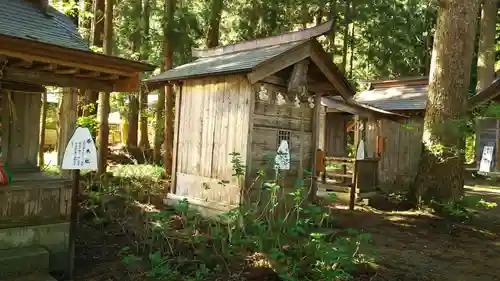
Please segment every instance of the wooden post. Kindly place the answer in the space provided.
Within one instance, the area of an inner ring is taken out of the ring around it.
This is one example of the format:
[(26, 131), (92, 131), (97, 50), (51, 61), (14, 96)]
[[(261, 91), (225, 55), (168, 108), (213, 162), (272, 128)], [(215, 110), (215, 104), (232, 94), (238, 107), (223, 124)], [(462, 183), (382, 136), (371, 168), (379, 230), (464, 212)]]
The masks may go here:
[[(313, 142), (312, 149), (312, 154), (314, 158), (312, 163), (316, 163), (317, 159), (316, 160), (317, 154), (316, 152), (319, 148), (319, 144), (320, 126), (319, 126), (321, 106), (321, 100), (322, 94), (318, 92), (315, 95), (315, 102), (312, 126), (312, 144)], [(317, 190), (316, 165), (312, 165), (312, 179), (310, 197), (311, 202), (316, 202)], [(326, 166), (325, 171), (326, 173)]]
[(70, 226), (69, 234), (68, 263), (68, 272), (69, 280), (73, 280), (74, 270), (75, 247), (76, 241), (76, 237), (78, 214), (79, 195), (80, 175), (80, 170), (72, 170), (72, 188), (71, 203)]
[(44, 157), (45, 137), (46, 124), (47, 108), (47, 95), (46, 91), (42, 93), (42, 101), (40, 129), (39, 150), (39, 166), (42, 170), (43, 169), (45, 165)]
[[(66, 88), (63, 92), (60, 109), (59, 110), (59, 122), (58, 155), (58, 166), (60, 167), (63, 158), (65, 146), (68, 142), (75, 129), (77, 118), (77, 90), (72, 88)], [(67, 177), (70, 175), (66, 172), (61, 171), (62, 175)]]

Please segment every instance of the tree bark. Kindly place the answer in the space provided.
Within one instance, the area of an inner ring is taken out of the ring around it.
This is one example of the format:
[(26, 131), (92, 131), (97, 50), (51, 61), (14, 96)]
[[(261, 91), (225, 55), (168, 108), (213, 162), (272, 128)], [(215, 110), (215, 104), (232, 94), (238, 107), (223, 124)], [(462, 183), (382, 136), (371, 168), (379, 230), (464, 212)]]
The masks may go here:
[[(105, 4), (105, 0), (94, 0), (92, 9), (94, 17), (92, 18), (91, 35), (91, 45), (102, 48), (103, 47), (104, 29), (104, 20)], [(99, 93), (95, 91), (86, 90), (86, 103), (83, 109), (83, 115), (86, 116), (97, 115), (97, 104)]]
[(331, 47), (331, 53), (332, 61), (336, 60), (335, 59), (336, 48), (335, 44), (337, 20), (337, 0), (331, 0), (330, 4), (329, 19), (332, 20), (333, 18), (333, 22), (332, 29), (328, 37)]
[(130, 93), (129, 96), (128, 124), (128, 128), (126, 144), (127, 148), (131, 149), (132, 148), (136, 148), (138, 145), (138, 139), (139, 107), (138, 93)]
[(158, 99), (156, 107), (156, 119), (154, 149), (154, 161), (158, 166), (161, 162), (161, 148), (164, 142), (164, 132), (165, 124), (164, 120), (165, 104), (165, 89), (163, 89), (158, 92)]
[(429, 79), (428, 102), (424, 119), (423, 150), (420, 164), (413, 188), (414, 199), (418, 203), (433, 199), (444, 202), (457, 200), (463, 195), (464, 173), (463, 167), (465, 142), (464, 131), (467, 98), (470, 82), (474, 43), (479, 5), (479, 0), (441, 0), (438, 12), (438, 20), (434, 40), (430, 74)]
[[(143, 151), (150, 149), (148, 134), (148, 116), (147, 112), (148, 106), (148, 94), (147, 90), (143, 87), (141, 87), (139, 93), (139, 108), (140, 130), (140, 137), (139, 146)], [(142, 30), (143, 36), (142, 40), (140, 56), (140, 60), (148, 60), (149, 48), (150, 20), (150, 5), (149, 0), (143, 0), (142, 19)]]
[(477, 91), (484, 89), (492, 83), (495, 77), (494, 64), (495, 66), (495, 54), (496, 48), (495, 43), (496, 27), (497, 5), (497, 0), (484, 0), (482, 7), (480, 26), (479, 43), (477, 67), (477, 85), (476, 87)]
[[(168, 84), (165, 88), (165, 127), (164, 138), (165, 158), (164, 163), (166, 175), (167, 177), (171, 175), (172, 171), (173, 138), (174, 130), (173, 124), (174, 114), (174, 92), (171, 84)], [(165, 0), (166, 22), (164, 52), (164, 56), (165, 70), (168, 70), (172, 68), (173, 60), (173, 44), (174, 40), (173, 35), (173, 24), (176, 0)]]
[[(109, 137), (109, 126), (108, 122), (110, 107), (110, 93), (104, 92), (99, 93), (99, 113), (100, 117), (99, 130), (99, 155), (98, 172), (101, 176), (106, 172), (107, 162), (108, 147)], [(113, 10), (114, 0), (106, 0), (105, 10), (104, 37), (104, 52), (107, 56), (112, 54), (113, 38)]]
[(41, 115), (40, 128), (39, 150), (39, 167), (43, 169), (45, 165), (44, 157), (45, 147), (45, 137), (47, 110), (47, 92), (43, 92), (42, 95)]
[(344, 29), (343, 40), (342, 61), (341, 68), (343, 72), (344, 73), (345, 73), (347, 65), (347, 56), (349, 37), (349, 26), (351, 14), (351, 1), (345, 1), (345, 5), (344, 20)]
[(207, 39), (206, 44), (208, 48), (212, 48), (218, 46), (219, 44), (219, 36), (221, 16), (223, 9), (224, 5), (223, 0), (212, 0), (211, 11), (210, 23), (209, 28), (207, 34)]

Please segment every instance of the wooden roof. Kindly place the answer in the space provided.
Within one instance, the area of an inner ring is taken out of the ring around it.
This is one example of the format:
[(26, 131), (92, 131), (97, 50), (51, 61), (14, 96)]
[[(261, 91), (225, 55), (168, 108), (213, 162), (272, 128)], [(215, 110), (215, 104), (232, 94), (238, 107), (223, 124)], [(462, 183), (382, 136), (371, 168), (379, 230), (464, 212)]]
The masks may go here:
[(375, 81), (371, 81), (369, 89), (361, 92), (355, 95), (354, 100), (362, 104), (376, 107), (381, 109), (390, 111), (425, 110), (428, 98), (428, 77), (417, 77), (415, 78), (408, 78), (395, 80)]
[(408, 118), (407, 116), (400, 114), (384, 110), (379, 108), (364, 104), (358, 102), (353, 99), (344, 100), (342, 97), (334, 96), (332, 97), (323, 97), (321, 101), (322, 105), (330, 109), (337, 111), (344, 112), (363, 117), (367, 118), (370, 117), (380, 117), (393, 120), (399, 120)]
[(308, 73), (310, 80), (308, 88), (314, 91), (332, 94), (339, 94), (347, 98), (353, 96), (355, 92), (353, 88), (315, 38), (331, 29), (332, 21), (313, 28), (272, 37), (265, 38), (204, 50), (194, 50), (193, 54), (200, 57), (193, 62), (177, 67), (145, 80), (152, 88), (161, 86), (165, 83), (194, 78), (235, 74), (245, 74), (248, 78), (250, 83), (261, 81), (280, 72), (284, 72), (296, 63), (308, 58), (312, 63)]
[(469, 109), (473, 109), (489, 101), (496, 99), (500, 96), (500, 77), (497, 77), (492, 83), (492, 84), (476, 94), (469, 98)]
[(148, 64), (100, 54), (91, 51), (78, 33), (75, 26), (69, 18), (50, 7), (46, 10), (41, 9), (36, 4), (22, 0), (0, 0), (0, 67), (3, 86), (10, 84), (22, 88), (25, 84), (81, 88), (102, 91), (136, 91), (140, 83), (140, 73), (154, 70), (156, 67)]

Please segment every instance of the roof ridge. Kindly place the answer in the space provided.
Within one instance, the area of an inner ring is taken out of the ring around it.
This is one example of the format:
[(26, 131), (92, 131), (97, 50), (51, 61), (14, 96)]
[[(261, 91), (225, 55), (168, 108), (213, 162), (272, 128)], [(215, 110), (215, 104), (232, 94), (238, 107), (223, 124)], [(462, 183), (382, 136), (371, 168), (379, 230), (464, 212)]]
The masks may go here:
[(330, 20), (322, 24), (310, 28), (302, 29), (303, 30), (289, 32), (278, 35), (244, 41), (217, 47), (204, 49), (192, 49), (192, 53), (193, 57), (211, 57), (217, 55), (227, 54), (242, 51), (277, 45), (313, 39), (330, 31), (333, 26), (333, 20)]

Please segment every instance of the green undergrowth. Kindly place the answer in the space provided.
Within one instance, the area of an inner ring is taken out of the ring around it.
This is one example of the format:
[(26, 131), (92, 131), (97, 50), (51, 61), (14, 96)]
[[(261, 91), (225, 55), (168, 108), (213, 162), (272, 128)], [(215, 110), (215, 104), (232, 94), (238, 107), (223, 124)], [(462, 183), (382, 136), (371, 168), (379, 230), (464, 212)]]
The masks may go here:
[[(258, 189), (264, 199), (245, 200), (237, 208), (212, 218), (204, 217), (185, 200), (172, 207), (149, 210), (141, 209), (139, 222), (143, 225), (131, 227), (140, 241), (136, 241), (129, 246), (122, 249), (120, 256), (131, 276), (142, 276), (150, 280), (178, 280), (182, 281), (215, 280), (244, 280), (243, 275), (255, 269), (266, 268), (275, 278), (269, 280), (300, 281), (313, 280), (317, 281), (352, 280), (359, 268), (371, 262), (370, 235), (353, 229), (335, 231), (333, 226), (335, 214), (326, 204), (322, 205), (313, 204), (308, 200), (310, 187), (303, 184), (310, 181), (302, 181), (292, 188), (283, 188), (277, 184), (268, 181), (260, 187), (256, 185), (253, 189)], [(121, 189), (128, 206), (139, 206), (136, 194), (130, 192), (130, 184), (136, 185), (153, 192), (150, 182), (154, 178), (159, 184), (163, 171), (156, 167), (132, 165), (134, 166), (118, 166), (112, 170), (114, 181), (109, 188)], [(232, 160), (234, 177), (244, 177), (244, 167), (239, 155), (235, 153)], [(132, 216), (129, 210), (120, 222), (121, 226), (129, 224)], [(109, 216), (114, 212), (108, 211), (93, 213), (97, 216)], [(95, 197), (94, 208), (100, 208), (99, 198)], [(247, 194), (242, 194), (243, 199), (255, 198)], [(311, 172), (303, 171), (306, 176), (311, 177)], [(261, 280), (271, 277), (263, 276)], [(328, 200), (335, 200), (333, 196)]]
[(495, 202), (490, 202), (485, 200), (480, 196), (462, 196), (460, 199), (454, 202), (452, 201), (444, 203), (436, 201), (431, 201), (430, 206), (436, 213), (445, 217), (450, 218), (456, 220), (464, 221), (471, 220), (477, 210), (485, 210), (495, 208), (498, 206)]

